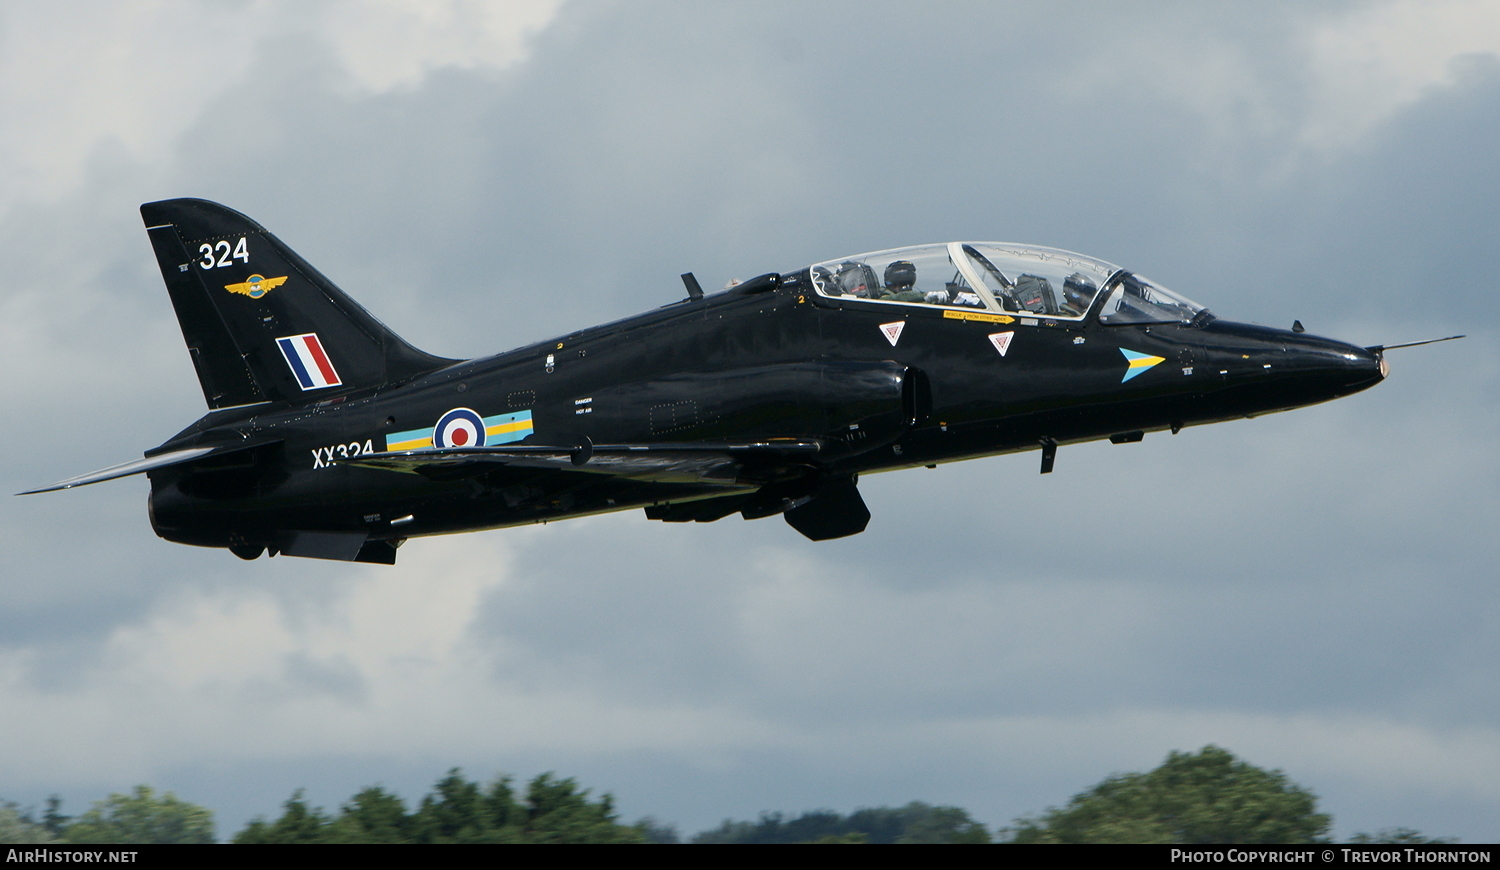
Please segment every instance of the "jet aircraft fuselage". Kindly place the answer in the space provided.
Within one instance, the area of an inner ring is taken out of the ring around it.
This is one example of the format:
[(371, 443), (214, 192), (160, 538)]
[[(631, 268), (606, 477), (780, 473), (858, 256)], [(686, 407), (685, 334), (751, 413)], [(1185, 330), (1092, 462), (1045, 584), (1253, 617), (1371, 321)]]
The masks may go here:
[(858, 475), (1019, 451), (1042, 450), (1042, 472), (1051, 471), (1058, 445), (1102, 439), (1126, 444), (1153, 432), (1264, 414), (1338, 398), (1374, 385), (1387, 373), (1381, 351), (1293, 331), (1229, 322), (1152, 282), (1093, 258), (1052, 249), (994, 243), (950, 243), (881, 251), (766, 275), (706, 296), (686, 274), (690, 298), (644, 314), (477, 360), (433, 358), (407, 345), (257, 224), (227, 208), (197, 200), (174, 200), (141, 207), (208, 402), (214, 410), (139, 461), (56, 485), (62, 488), (142, 471), (150, 475), (152, 527), (167, 540), (234, 550), (392, 563), (404, 539), (640, 508), (653, 520), (710, 521), (737, 512), (750, 519), (782, 513), (801, 533), (818, 540), (861, 532), (870, 516), (856, 489)]

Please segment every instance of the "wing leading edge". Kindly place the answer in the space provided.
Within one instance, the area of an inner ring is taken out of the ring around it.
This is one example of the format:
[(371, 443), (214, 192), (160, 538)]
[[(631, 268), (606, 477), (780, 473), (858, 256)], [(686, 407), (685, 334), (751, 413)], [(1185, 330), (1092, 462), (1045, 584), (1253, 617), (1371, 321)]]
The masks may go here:
[(721, 482), (728, 486), (735, 483), (745, 462), (806, 460), (820, 453), (823, 445), (820, 441), (803, 439), (768, 439), (730, 442), (594, 445), (587, 442), (572, 446), (512, 445), (378, 453), (340, 462), (348, 465), (433, 476), (458, 477), (482, 473), (495, 466), (566, 470), (661, 482)]
[(173, 451), (117, 465), (87, 474), (67, 479), (46, 487), (15, 494), (24, 495), (68, 489), (146, 472), (156, 469), (192, 461), (216, 452), (231, 452), (219, 447), (198, 447)]

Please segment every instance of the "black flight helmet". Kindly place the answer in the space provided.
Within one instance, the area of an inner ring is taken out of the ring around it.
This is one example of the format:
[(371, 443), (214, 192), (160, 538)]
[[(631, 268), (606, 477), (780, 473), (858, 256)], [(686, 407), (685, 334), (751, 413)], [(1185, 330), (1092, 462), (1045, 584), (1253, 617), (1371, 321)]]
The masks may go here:
[(865, 268), (860, 264), (849, 262), (840, 265), (837, 281), (839, 288), (843, 294), (863, 298), (870, 296)]
[(916, 270), (914, 264), (908, 260), (897, 260), (887, 266), (884, 273), (884, 283), (889, 291), (898, 292), (911, 288), (916, 279)]
[(1098, 290), (1097, 285), (1089, 278), (1080, 272), (1076, 272), (1064, 279), (1064, 294), (1067, 305), (1081, 315), (1085, 312), (1092, 301)]

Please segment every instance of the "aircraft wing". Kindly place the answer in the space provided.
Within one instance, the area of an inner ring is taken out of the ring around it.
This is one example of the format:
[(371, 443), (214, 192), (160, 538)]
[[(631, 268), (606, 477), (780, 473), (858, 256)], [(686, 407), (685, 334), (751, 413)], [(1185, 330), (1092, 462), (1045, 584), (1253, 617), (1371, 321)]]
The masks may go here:
[(822, 442), (809, 439), (768, 439), (751, 441), (598, 445), (552, 446), (523, 444), (368, 454), (355, 459), (339, 460), (340, 464), (450, 478), (482, 473), (496, 467), (566, 470), (662, 482), (720, 482), (732, 485), (744, 463), (760, 460), (773, 462), (812, 458), (822, 449)]
[(173, 451), (117, 465), (87, 474), (71, 478), (46, 487), (20, 493), (16, 495), (34, 494), (71, 488), (146, 472), (155, 469), (199, 459), (222, 448), (209, 446)]

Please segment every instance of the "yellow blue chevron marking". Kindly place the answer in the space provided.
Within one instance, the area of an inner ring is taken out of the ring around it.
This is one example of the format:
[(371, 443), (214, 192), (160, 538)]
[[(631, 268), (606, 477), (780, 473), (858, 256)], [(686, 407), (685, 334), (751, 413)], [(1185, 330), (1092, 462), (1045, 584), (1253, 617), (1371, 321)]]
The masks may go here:
[(1122, 383), (1128, 381), (1160, 363), (1166, 361), (1164, 357), (1145, 354), (1120, 348), (1121, 352), (1128, 361), (1128, 367), (1122, 378)]

